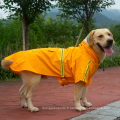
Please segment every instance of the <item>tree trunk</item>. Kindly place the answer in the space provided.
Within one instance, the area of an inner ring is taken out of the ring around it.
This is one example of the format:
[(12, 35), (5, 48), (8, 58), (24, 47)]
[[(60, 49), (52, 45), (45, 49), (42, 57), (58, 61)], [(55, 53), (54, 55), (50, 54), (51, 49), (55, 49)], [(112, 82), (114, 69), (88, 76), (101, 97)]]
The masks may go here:
[(85, 31), (86, 29), (87, 34), (91, 33), (90, 32), (90, 21), (88, 20), (84, 20), (86, 21), (82, 21), (82, 25), (83, 24)]
[(90, 22), (88, 21), (89, 22), (85, 24), (85, 28), (88, 35), (90, 32)]
[(80, 33), (76, 42), (75, 47), (77, 47), (78, 43), (82, 33), (84, 27), (84, 25), (80, 31)]
[[(22, 30), (23, 28), (21, 29), (20, 35), (18, 39), (18, 41), (16, 45), (16, 51), (15, 52), (17, 52), (18, 51), (18, 46), (19, 46), (20, 39), (23, 31), (24, 31)], [(24, 47), (23, 47), (23, 50), (24, 50)], [(23, 45), (23, 46), (25, 46)]]
[(31, 24), (27, 23), (25, 25), (25, 50), (28, 50), (29, 48), (29, 37), (30, 25)]
[(88, 21), (87, 25), (88, 23), (87, 28), (87, 34), (91, 33), (90, 32), (90, 28), (91, 18), (89, 16), (87, 20)]
[(90, 32), (90, 19), (88, 22), (88, 35)]
[(22, 23), (22, 30), (23, 42), (23, 51), (25, 51), (25, 33), (24, 29), (25, 31), (24, 26), (24, 18), (23, 16)]

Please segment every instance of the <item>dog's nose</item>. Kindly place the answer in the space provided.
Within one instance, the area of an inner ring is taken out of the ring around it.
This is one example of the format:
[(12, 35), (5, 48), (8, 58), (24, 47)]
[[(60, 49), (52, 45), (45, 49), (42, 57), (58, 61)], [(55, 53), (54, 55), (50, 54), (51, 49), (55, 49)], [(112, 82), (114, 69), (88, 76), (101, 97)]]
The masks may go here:
[(107, 41), (107, 45), (110, 46), (112, 46), (113, 42), (113, 39), (108, 39)]

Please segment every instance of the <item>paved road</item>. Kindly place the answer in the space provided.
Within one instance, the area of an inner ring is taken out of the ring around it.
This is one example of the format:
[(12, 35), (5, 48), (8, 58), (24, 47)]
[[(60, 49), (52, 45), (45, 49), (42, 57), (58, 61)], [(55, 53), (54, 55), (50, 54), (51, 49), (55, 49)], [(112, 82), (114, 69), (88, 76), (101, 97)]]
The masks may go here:
[(120, 100), (115, 102), (114, 102), (110, 104), (105, 105), (107, 106), (99, 107), (98, 109), (88, 112), (86, 112), (86, 113), (79, 116), (75, 117), (69, 120), (120, 120), (120, 116), (119, 118), (120, 114)]
[[(92, 83), (89, 87), (88, 92), (88, 96), (87, 96), (89, 103), (90, 101), (93, 105), (94, 106), (90, 108), (83, 112), (77, 112), (74, 107), (73, 97), (74, 89), (74, 85), (72, 84), (64, 87), (60, 85), (58, 81), (54, 78), (49, 78), (46, 80), (42, 79), (38, 87), (33, 95), (33, 104), (38, 107), (40, 111), (36, 113), (32, 113), (28, 112), (27, 108), (21, 108), (20, 103), (18, 92), (19, 89), (22, 84), (21, 80), (9, 82), (0, 82), (0, 120), (39, 120), (37, 119), (46, 120), (65, 120), (73, 118), (80, 115), (84, 115), (86, 112), (91, 111), (91, 112), (98, 108), (114, 102), (120, 100), (120, 67), (114, 67), (112, 68), (107, 68), (103, 73), (102, 69), (99, 69), (93, 77), (92, 79)], [(84, 120), (94, 120), (89, 116), (88, 115), (89, 119), (81, 119)], [(112, 107), (115, 112), (119, 109)], [(119, 111), (117, 112), (119, 115)], [(97, 113), (94, 114), (97, 115)], [(93, 114), (90, 115), (93, 116)], [(113, 117), (112, 114), (111, 117)], [(105, 109), (108, 110), (110, 109)]]

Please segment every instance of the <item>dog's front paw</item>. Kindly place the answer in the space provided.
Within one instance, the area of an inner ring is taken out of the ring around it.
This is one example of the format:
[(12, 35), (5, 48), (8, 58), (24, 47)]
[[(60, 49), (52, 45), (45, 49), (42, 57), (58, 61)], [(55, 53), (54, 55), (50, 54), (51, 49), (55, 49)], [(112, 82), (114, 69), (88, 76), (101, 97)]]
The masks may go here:
[(89, 102), (85, 102), (84, 104), (83, 102), (83, 106), (87, 107), (91, 107), (93, 105)]
[(86, 110), (86, 108), (81, 106), (80, 107), (76, 107), (77, 112), (78, 111), (82, 111)]
[(36, 107), (33, 107), (28, 110), (31, 112), (38, 112), (40, 110)]
[(26, 102), (25, 102), (20, 105), (24, 108), (27, 108), (28, 107)]

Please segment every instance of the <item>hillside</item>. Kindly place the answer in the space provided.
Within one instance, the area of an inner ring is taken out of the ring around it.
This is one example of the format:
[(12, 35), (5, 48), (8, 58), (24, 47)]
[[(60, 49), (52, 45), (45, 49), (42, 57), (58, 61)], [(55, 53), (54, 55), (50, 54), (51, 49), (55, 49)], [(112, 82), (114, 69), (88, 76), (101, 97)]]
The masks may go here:
[[(120, 23), (120, 17), (119, 19), (120, 15), (120, 14), (119, 10), (112, 9), (114, 10), (110, 9), (112, 10), (107, 10), (103, 9), (103, 11), (99, 13), (95, 13), (93, 17), (94, 19), (95, 17), (96, 21), (95, 23), (97, 26), (106, 25), (109, 27), (111, 24), (115, 24)], [(59, 12), (58, 8), (54, 8), (56, 9), (51, 9), (51, 11), (49, 12), (47, 12), (46, 18), (49, 18), (47, 17), (52, 16), (52, 18), (55, 18), (56, 16)]]
[(102, 9), (102, 12), (100, 12), (101, 14), (106, 16), (107, 17), (112, 19), (113, 20), (120, 21), (120, 10), (116, 9), (111, 9), (105, 10), (107, 9)]
[(95, 24), (98, 26), (102, 26), (100, 25), (104, 26), (108, 26), (108, 27), (113, 24), (117, 24), (120, 23), (120, 20), (119, 22), (115, 20), (113, 20), (105, 16), (100, 13), (95, 13), (93, 17), (93, 18), (97, 19), (96, 20)]

